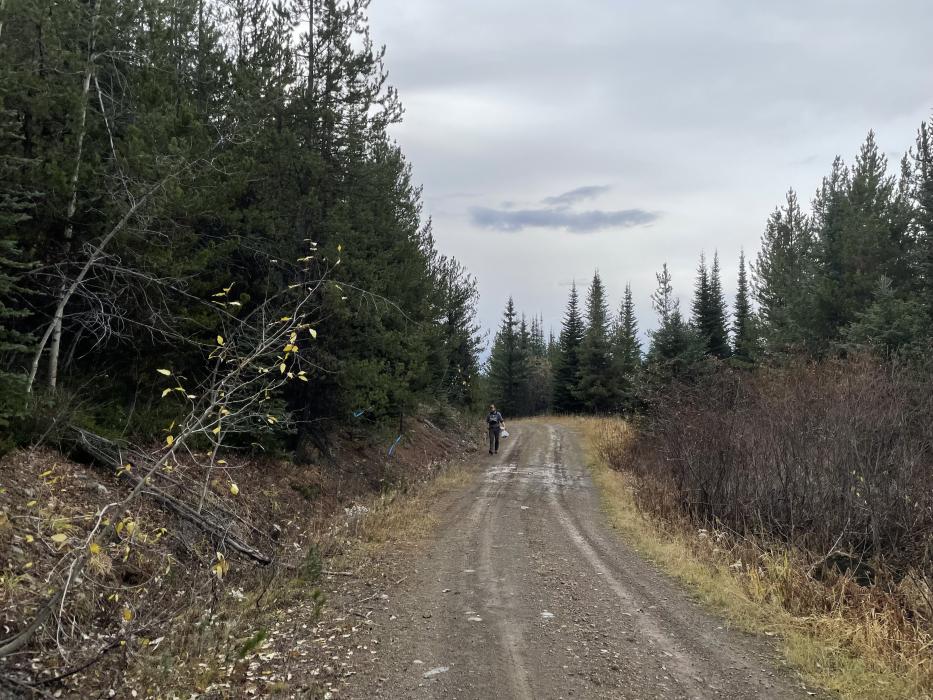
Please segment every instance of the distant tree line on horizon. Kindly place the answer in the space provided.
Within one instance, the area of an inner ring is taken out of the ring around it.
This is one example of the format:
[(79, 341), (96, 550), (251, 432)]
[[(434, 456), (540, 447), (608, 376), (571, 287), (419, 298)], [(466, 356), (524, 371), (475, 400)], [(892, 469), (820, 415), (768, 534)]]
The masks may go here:
[(559, 337), (544, 340), (540, 318), (527, 324), (510, 297), (487, 364), (490, 395), (508, 415), (527, 415), (549, 411), (561, 413), (633, 413), (645, 408), (659, 391), (674, 382), (688, 382), (722, 364), (745, 369), (799, 357), (817, 360), (868, 352), (883, 358), (923, 359), (933, 341), (933, 127), (922, 123), (914, 147), (902, 158), (897, 174), (893, 174), (871, 131), (851, 166), (838, 157), (813, 198), (809, 211), (804, 211), (793, 188), (768, 218), (758, 254), (750, 265), (740, 252), (737, 291), (730, 312), (723, 294), (718, 254), (699, 260), (689, 315), (684, 316), (666, 263), (656, 275), (658, 286), (651, 298), (658, 325), (648, 332), (648, 349), (642, 352), (633, 306), (631, 288), (628, 284), (617, 315), (612, 315), (599, 272), (594, 274), (582, 309), (576, 284), (571, 290)]

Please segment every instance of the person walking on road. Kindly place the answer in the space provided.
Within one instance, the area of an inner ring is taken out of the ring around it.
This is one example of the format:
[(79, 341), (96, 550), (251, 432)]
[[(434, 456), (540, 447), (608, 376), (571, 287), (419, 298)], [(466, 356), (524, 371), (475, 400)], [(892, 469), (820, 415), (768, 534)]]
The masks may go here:
[(496, 408), (494, 404), (491, 404), (486, 418), (488, 428), (489, 450), (489, 454), (498, 453), (500, 435), (501, 431), (504, 426), (504, 421), (501, 413)]

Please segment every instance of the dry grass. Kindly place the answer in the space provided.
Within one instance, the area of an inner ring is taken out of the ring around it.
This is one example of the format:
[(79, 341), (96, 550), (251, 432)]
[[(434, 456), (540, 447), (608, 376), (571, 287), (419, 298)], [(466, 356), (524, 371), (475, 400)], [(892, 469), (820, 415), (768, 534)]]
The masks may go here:
[(403, 490), (397, 490), (370, 499), (365, 505), (367, 511), (354, 523), (350, 525), (356, 540), (353, 547), (346, 553), (352, 560), (370, 556), (377, 551), (385, 549), (387, 545), (415, 545), (429, 535), (439, 523), (438, 502), (448, 494), (468, 484), (475, 474), (463, 465), (452, 465), (441, 471), (435, 478), (413, 485)]
[(641, 487), (634, 475), (610, 467), (621, 463), (633, 435), (630, 426), (617, 419), (580, 419), (578, 424), (587, 438), (592, 475), (601, 491), (604, 507), (613, 524), (634, 547), (684, 583), (705, 603), (742, 628), (780, 638), (785, 656), (815, 684), (846, 698), (871, 698), (882, 700), (933, 698), (933, 639), (923, 625), (912, 618), (902, 601), (921, 598), (904, 582), (896, 594), (858, 585), (842, 575), (830, 581), (814, 580), (803, 555), (780, 547), (746, 540), (724, 532), (700, 530), (686, 521), (672, 523), (649, 517), (637, 507), (636, 491)]

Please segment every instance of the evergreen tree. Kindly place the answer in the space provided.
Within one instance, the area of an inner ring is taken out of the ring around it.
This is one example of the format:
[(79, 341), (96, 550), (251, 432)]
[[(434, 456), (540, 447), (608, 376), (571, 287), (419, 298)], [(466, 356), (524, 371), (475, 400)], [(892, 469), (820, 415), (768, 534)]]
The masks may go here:
[(924, 122), (918, 132), (913, 168), (913, 198), (916, 203), (917, 233), (918, 242), (917, 246), (916, 263), (920, 300), (926, 309), (931, 321), (933, 321), (933, 125)]
[(652, 303), (658, 317), (658, 327), (649, 333), (651, 342), (646, 359), (646, 364), (651, 378), (656, 385), (662, 385), (673, 380), (689, 380), (696, 371), (703, 357), (705, 348), (704, 340), (692, 326), (683, 320), (679, 307), (679, 302), (674, 294), (670, 272), (666, 263), (657, 275), (658, 287), (652, 296)]
[(718, 255), (718, 251), (714, 251), (713, 261), (710, 272), (710, 280), (709, 297), (710, 305), (708, 313), (708, 319), (704, 334), (707, 339), (707, 344), (710, 354), (721, 359), (727, 358), (731, 353), (727, 328), (728, 324), (728, 312), (722, 288), (720, 267)]
[(721, 359), (727, 357), (730, 351), (726, 326), (726, 313), (721, 284), (718, 257), (716, 252), (711, 270), (706, 267), (705, 256), (701, 255), (692, 307), (693, 315), (693, 324), (705, 343), (707, 353)]
[(579, 378), (576, 393), (584, 409), (591, 412), (604, 413), (613, 407), (617, 390), (612, 371), (612, 362), (609, 312), (601, 279), (597, 271), (588, 290), (587, 305), (587, 324), (580, 350)]
[(885, 277), (881, 277), (874, 301), (865, 311), (858, 313), (854, 322), (842, 330), (842, 347), (849, 349), (867, 349), (887, 358), (896, 354), (913, 357), (921, 357), (928, 349), (925, 339), (929, 337), (930, 320), (921, 302), (915, 299), (905, 299), (896, 294), (890, 281)]
[(751, 306), (749, 288), (744, 251), (741, 251), (739, 259), (738, 286), (734, 308), (733, 335), (733, 356), (738, 362), (746, 364), (753, 362), (756, 358), (757, 341), (755, 323)]
[(479, 370), (478, 360), (482, 339), (476, 320), (476, 304), (478, 297), (475, 278), (468, 274), (461, 264), (453, 258), (441, 257), (435, 265), (439, 298), (437, 322), (441, 337), (441, 356), (437, 362), (440, 373), (440, 382), (446, 398), (456, 404), (462, 405), (470, 403), (475, 396), (475, 385)]
[(693, 322), (698, 329), (702, 329), (703, 324), (709, 312), (710, 302), (710, 291), (709, 272), (706, 263), (705, 254), (701, 252), (700, 262), (698, 266), (694, 292), (694, 297), (691, 308), (692, 312)]
[[(789, 189), (784, 207), (776, 208), (768, 220), (753, 272), (755, 297), (758, 303), (764, 332), (770, 348), (779, 351), (801, 346), (805, 340), (805, 327), (810, 303), (811, 276), (813, 268), (813, 245), (810, 222), (801, 210), (795, 192)], [(838, 184), (824, 183), (825, 192), (831, 193)], [(843, 170), (837, 170), (837, 177), (842, 178)]]
[(504, 415), (522, 415), (526, 409), (525, 403), (528, 384), (528, 359), (525, 347), (525, 341), (511, 296), (507, 304), (500, 327), (495, 339), (489, 361), (490, 388), (494, 402)]
[(617, 383), (617, 405), (622, 411), (631, 412), (637, 407), (637, 387), (642, 360), (641, 353), (641, 344), (639, 339), (631, 286), (626, 284), (625, 292), (612, 339), (613, 374)]
[[(843, 328), (854, 320), (873, 303), (881, 277), (891, 272), (906, 242), (904, 232), (900, 230), (901, 220), (895, 209), (895, 179), (887, 174), (887, 159), (877, 146), (874, 135), (870, 132), (857, 157), (851, 173), (837, 161), (831, 176), (825, 181), (814, 205), (816, 231), (818, 239), (815, 317), (810, 332), (813, 350), (824, 353), (838, 338)], [(901, 291), (910, 281), (899, 277), (890, 281), (896, 291)]]
[(577, 389), (580, 379), (580, 355), (585, 329), (585, 325), (580, 313), (578, 293), (575, 284), (573, 284), (566, 312), (563, 321), (558, 343), (559, 352), (554, 372), (552, 405), (555, 411), (562, 413), (575, 413), (581, 411), (583, 407), (577, 395)]
[[(4, 109), (3, 95), (0, 91), (0, 356), (6, 360), (0, 368), (0, 429), (9, 429), (10, 419), (21, 415), (24, 408), (25, 372), (20, 369), (23, 356), (30, 348), (32, 339), (16, 328), (17, 321), (28, 315), (21, 302), (23, 291), (20, 279), (27, 267), (22, 260), (22, 254), (13, 235), (14, 228), (29, 220), (30, 194), (16, 189), (13, 175), (16, 168), (29, 167), (30, 163), (11, 159), (7, 154), (11, 152), (11, 141), (16, 139), (14, 127), (10, 124), (15, 120), (15, 115)], [(0, 67), (0, 86), (6, 85), (5, 76)]]

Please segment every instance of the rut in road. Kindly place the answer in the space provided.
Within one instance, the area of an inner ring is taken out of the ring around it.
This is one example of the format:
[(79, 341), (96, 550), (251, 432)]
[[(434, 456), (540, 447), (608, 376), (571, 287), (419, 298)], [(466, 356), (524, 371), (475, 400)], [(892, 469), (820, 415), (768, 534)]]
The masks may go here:
[(760, 639), (726, 629), (724, 622), (702, 611), (685, 593), (623, 544), (604, 521), (595, 488), (586, 471), (580, 435), (559, 423), (528, 421), (510, 424), (510, 436), (496, 457), (490, 457), (474, 486), (452, 497), (434, 538), (414, 566), (416, 571), (372, 622), (384, 630), (382, 647), (372, 666), (355, 678), (351, 697), (420, 698), (777, 698), (810, 697), (800, 681), (778, 663), (773, 647)]

